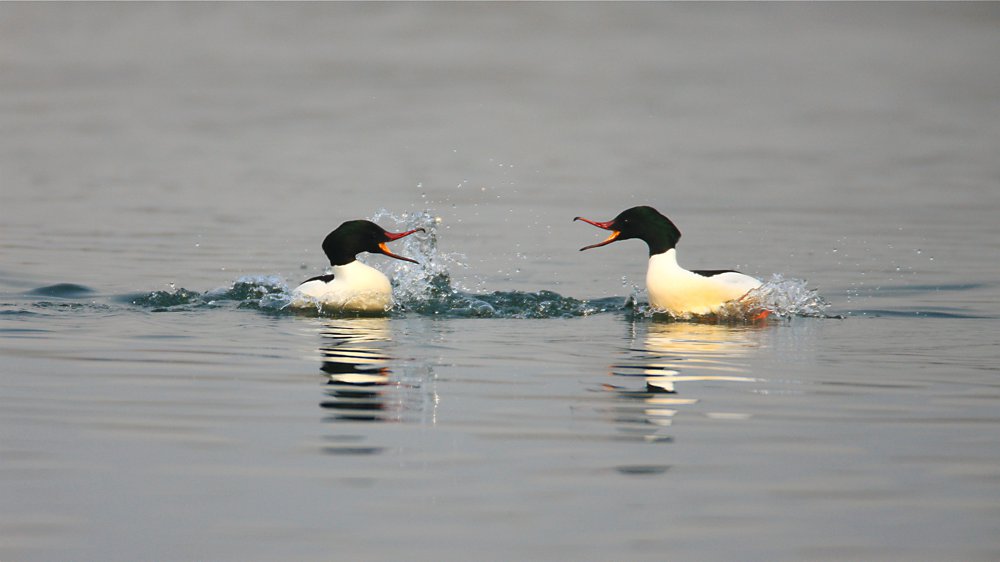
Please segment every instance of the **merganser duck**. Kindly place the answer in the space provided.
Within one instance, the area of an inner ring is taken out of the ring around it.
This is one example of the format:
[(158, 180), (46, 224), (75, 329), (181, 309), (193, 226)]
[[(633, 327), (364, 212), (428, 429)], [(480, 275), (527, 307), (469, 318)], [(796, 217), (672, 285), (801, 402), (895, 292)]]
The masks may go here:
[(682, 235), (670, 219), (648, 206), (638, 206), (626, 210), (610, 221), (597, 222), (581, 217), (573, 218), (613, 232), (602, 242), (584, 247), (580, 251), (603, 246), (615, 241), (637, 238), (647, 243), (650, 255), (647, 269), (646, 284), (651, 306), (679, 316), (709, 314), (717, 311), (728, 302), (737, 301), (762, 284), (760, 280), (733, 270), (686, 270), (677, 263), (676, 245)]
[(391, 283), (385, 275), (376, 269), (356, 260), (356, 255), (362, 252), (380, 253), (396, 259), (416, 263), (416, 260), (394, 254), (386, 246), (387, 242), (399, 239), (418, 231), (424, 232), (423, 228), (396, 233), (386, 231), (371, 221), (363, 220), (346, 221), (325, 237), (322, 247), (332, 266), (332, 273), (309, 278), (293, 290), (291, 307), (312, 308), (319, 302), (325, 307), (354, 312), (385, 312), (391, 305)]

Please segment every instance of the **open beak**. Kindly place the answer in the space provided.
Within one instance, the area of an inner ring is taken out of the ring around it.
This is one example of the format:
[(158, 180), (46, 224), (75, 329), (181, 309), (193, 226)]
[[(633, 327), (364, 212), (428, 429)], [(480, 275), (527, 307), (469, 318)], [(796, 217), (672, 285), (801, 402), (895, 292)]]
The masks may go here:
[[(391, 252), (386, 245), (387, 242), (378, 243), (378, 247), (381, 253), (390, 257), (401, 260), (419, 264), (416, 260), (398, 255)], [(411, 230), (398, 233), (394, 233), (386, 231), (385, 236), (391, 241), (397, 240), (419, 231), (424, 232), (426, 231), (422, 228), (418, 228)]]
[(612, 231), (611, 235), (601, 242), (584, 247), (579, 250), (582, 251), (606, 245), (618, 239), (622, 232), (614, 229), (613, 225), (614, 221), (598, 222), (581, 217), (575, 217), (573, 221), (580, 220), (603, 229)]

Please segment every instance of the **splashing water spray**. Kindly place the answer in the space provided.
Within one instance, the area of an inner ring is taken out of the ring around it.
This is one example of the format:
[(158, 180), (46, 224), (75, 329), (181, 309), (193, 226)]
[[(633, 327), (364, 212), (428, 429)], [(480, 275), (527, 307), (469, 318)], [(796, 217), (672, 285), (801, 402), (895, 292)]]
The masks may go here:
[[(789, 318), (793, 316), (824, 317), (829, 304), (803, 280), (785, 278), (778, 273), (739, 301), (730, 303), (717, 313), (703, 317), (674, 318), (639, 301), (645, 290), (623, 277), (622, 282), (627, 295), (624, 301), (619, 297), (581, 300), (545, 290), (535, 292), (509, 291), (483, 292), (481, 279), (474, 290), (454, 286), (450, 271), (469, 268), (465, 255), (439, 251), (437, 236), (442, 219), (429, 211), (395, 213), (380, 208), (370, 219), (392, 230), (409, 230), (422, 227), (424, 231), (401, 240), (401, 253), (414, 258), (420, 265), (393, 261), (384, 265), (393, 284), (394, 302), (389, 313), (393, 315), (408, 313), (452, 317), (551, 318), (583, 316), (612, 311), (624, 312), (638, 318), (690, 319), (712, 322), (749, 322), (762, 311), (768, 311), (772, 318)], [(175, 310), (202, 307), (216, 307), (235, 302), (238, 307), (274, 312), (290, 311), (291, 291), (285, 281), (278, 275), (240, 276), (232, 285), (200, 293), (181, 288), (128, 297), (132, 304), (160, 310)], [(330, 312), (317, 307), (316, 314), (326, 314)]]

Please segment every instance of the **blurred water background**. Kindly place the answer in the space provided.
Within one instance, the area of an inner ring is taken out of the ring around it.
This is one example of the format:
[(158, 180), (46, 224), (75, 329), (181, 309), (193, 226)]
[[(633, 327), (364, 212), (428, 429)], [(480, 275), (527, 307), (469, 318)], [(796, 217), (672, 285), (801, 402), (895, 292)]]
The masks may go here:
[[(333, 559), (820, 560), (995, 560), (1000, 558), (1000, 266), (1000, 8), (995, 4), (0, 4), (0, 560), (324, 560)], [(828, 318), (793, 314), (764, 326), (664, 322), (621, 308), (627, 296), (642, 298), (646, 249), (634, 240), (579, 254), (600, 232), (570, 220), (578, 214), (602, 221), (638, 203), (656, 206), (681, 227), (680, 262), (691, 268), (736, 268), (762, 278), (803, 279), (829, 303)], [(385, 319), (291, 315), (266, 299), (325, 269), (320, 242), (340, 221), (374, 217), (386, 228), (426, 221), (432, 233), (407, 241), (423, 265), (367, 260), (397, 277), (400, 306)], [(427, 301), (435, 287), (459, 300)]]

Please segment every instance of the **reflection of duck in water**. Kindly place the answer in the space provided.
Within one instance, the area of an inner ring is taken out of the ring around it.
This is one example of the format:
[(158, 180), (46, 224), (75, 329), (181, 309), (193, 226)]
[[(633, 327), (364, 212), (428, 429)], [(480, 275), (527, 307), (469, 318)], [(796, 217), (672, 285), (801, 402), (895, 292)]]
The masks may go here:
[(390, 233), (368, 220), (356, 220), (343, 223), (323, 240), (323, 249), (331, 264), (331, 273), (311, 278), (296, 287), (293, 292), (291, 306), (298, 308), (314, 308), (317, 302), (327, 307), (351, 312), (385, 312), (391, 306), (391, 284), (387, 277), (376, 269), (356, 260), (357, 254), (364, 252), (379, 253), (401, 260), (417, 263), (415, 260), (394, 254), (385, 244), (425, 229), (420, 228), (398, 233)]
[[(616, 392), (617, 396), (627, 402), (615, 410), (615, 421), (638, 424), (639, 428), (653, 426), (670, 426), (679, 406), (695, 404), (699, 399), (675, 396), (677, 383), (701, 381), (751, 382), (758, 380), (744, 375), (748, 370), (739, 360), (760, 345), (759, 336), (761, 331), (754, 328), (672, 322), (652, 322), (640, 324), (646, 328), (642, 346), (634, 349), (635, 355), (628, 360), (611, 366), (611, 374), (621, 378), (622, 384), (607, 384), (603, 388)], [(644, 384), (640, 390), (623, 385), (627, 379), (641, 377)], [(655, 433), (643, 435), (645, 440), (662, 440)]]
[(429, 414), (432, 422), (438, 398), (429, 384), (433, 374), (430, 366), (398, 361), (391, 350), (397, 345), (392, 336), (390, 319), (382, 317), (325, 319), (321, 331), (323, 342), (319, 350), (322, 356), (321, 369), (328, 378), (325, 390), (327, 397), (320, 406), (332, 413), (325, 421), (410, 421), (422, 414)]
[(330, 399), (323, 402), (320, 406), (335, 411), (330, 420), (373, 421), (386, 421), (398, 419), (398, 415), (393, 417), (385, 390), (389, 386), (391, 373), (387, 363), (392, 359), (384, 351), (385, 344), (391, 341), (387, 318), (351, 318), (353, 319), (327, 320), (321, 333), (325, 343), (319, 348), (323, 358), (321, 370), (329, 377), (326, 392)]
[[(629, 376), (644, 376), (648, 392), (675, 392), (674, 383), (696, 381), (723, 381), (746, 382), (754, 379), (736, 375), (747, 370), (734, 360), (747, 354), (748, 350), (760, 344), (755, 337), (760, 331), (751, 327), (736, 327), (721, 325), (694, 324), (682, 322), (653, 322), (648, 324), (643, 347), (639, 350), (643, 355), (638, 364), (625, 364), (612, 367), (622, 371), (614, 374)], [(690, 371), (705, 371), (697, 374)], [(682, 369), (689, 373), (682, 374)]]
[[(649, 257), (646, 284), (651, 306), (679, 316), (712, 314), (719, 311), (727, 303), (740, 300), (752, 290), (761, 286), (761, 282), (753, 277), (731, 270), (686, 270), (677, 263), (676, 246), (682, 234), (671, 220), (648, 205), (627, 209), (610, 221), (597, 222), (581, 217), (574, 218), (612, 232), (610, 236), (602, 242), (584, 247), (580, 251), (605, 245), (615, 241), (636, 238), (648, 243)], [(768, 316), (762, 311), (760, 318)]]

